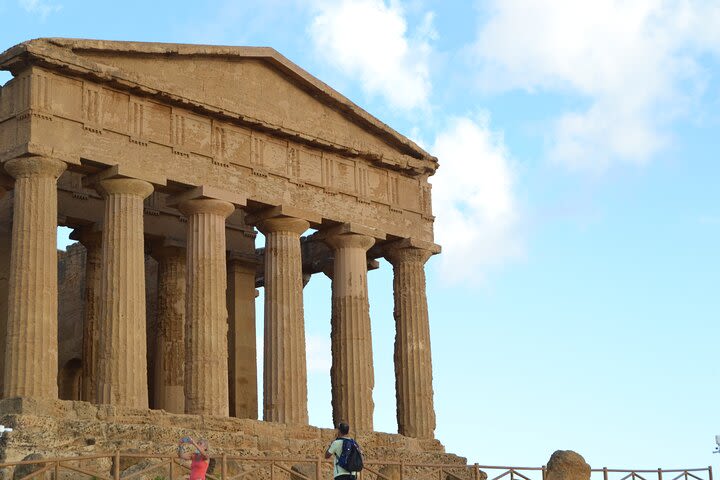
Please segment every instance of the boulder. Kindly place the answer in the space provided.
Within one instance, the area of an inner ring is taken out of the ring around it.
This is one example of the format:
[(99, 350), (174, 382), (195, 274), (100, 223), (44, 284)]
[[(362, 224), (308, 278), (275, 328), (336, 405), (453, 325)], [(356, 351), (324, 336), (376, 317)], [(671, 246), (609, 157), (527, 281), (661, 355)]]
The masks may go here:
[(547, 472), (545, 480), (589, 480), (591, 472), (590, 466), (585, 461), (581, 455), (571, 450), (558, 450), (553, 453), (547, 465)]

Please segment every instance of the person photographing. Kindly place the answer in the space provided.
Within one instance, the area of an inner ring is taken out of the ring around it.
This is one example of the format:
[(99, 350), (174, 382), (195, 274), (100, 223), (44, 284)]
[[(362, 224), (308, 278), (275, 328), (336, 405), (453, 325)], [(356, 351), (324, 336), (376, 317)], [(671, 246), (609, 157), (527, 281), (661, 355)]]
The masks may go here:
[(196, 452), (181, 451), (179, 447), (178, 456), (184, 460), (191, 460), (190, 473), (188, 480), (205, 480), (210, 462), (209, 449), (209, 444), (207, 440), (201, 438), (197, 443), (190, 437), (185, 437), (180, 440), (180, 445), (187, 444), (191, 444), (194, 448)]
[(362, 452), (359, 446), (353, 438), (349, 436), (350, 426), (344, 422), (340, 422), (337, 427), (337, 437), (330, 445), (325, 453), (325, 458), (327, 459), (332, 457), (334, 462), (334, 480), (355, 480), (359, 471), (363, 468)]

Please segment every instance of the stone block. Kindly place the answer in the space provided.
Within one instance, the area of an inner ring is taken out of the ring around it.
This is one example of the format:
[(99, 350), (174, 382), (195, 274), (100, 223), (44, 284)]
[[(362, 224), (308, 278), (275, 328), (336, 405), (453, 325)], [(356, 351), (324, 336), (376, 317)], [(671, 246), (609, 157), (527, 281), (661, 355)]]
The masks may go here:
[(258, 449), (262, 451), (269, 452), (281, 453), (288, 449), (288, 443), (287, 439), (273, 436), (258, 436)]
[(382, 477), (377, 480), (401, 480), (401, 465), (387, 465), (380, 468), (378, 472)]
[(296, 464), (291, 467), (293, 473), (289, 476), (291, 480), (316, 480), (317, 477), (316, 472), (316, 465), (312, 463), (299, 463), (301, 464)]

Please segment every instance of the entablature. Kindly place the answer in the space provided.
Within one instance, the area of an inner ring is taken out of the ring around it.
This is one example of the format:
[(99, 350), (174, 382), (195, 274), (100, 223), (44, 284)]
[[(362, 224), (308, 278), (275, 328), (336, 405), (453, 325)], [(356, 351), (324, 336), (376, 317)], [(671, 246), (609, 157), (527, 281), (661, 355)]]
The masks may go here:
[(194, 188), (212, 188), (230, 191), (247, 199), (247, 212), (283, 205), (309, 210), (321, 217), (318, 226), (351, 223), (365, 226), (388, 235), (388, 239), (413, 238), (427, 242), (433, 239), (430, 188), (426, 175), (410, 175), (407, 171), (380, 166), (359, 155), (346, 155), (332, 149), (317, 148), (309, 143), (290, 140), (277, 132), (243, 127), (236, 123), (201, 114), (189, 105), (184, 108), (150, 99), (146, 96), (119, 90), (86, 78), (76, 78), (32, 65), (0, 89), (0, 162), (22, 155), (45, 155), (67, 162), (71, 171), (88, 176), (117, 165), (165, 180), (165, 184), (156, 186), (162, 193), (175, 194)]

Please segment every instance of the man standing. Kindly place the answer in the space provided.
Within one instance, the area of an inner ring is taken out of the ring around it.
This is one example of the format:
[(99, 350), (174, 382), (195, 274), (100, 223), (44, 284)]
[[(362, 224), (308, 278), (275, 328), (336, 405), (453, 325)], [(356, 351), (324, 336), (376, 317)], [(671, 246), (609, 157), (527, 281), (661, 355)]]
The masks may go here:
[(349, 425), (344, 422), (340, 422), (337, 427), (337, 437), (330, 445), (325, 453), (325, 458), (333, 457), (334, 463), (334, 480), (355, 480), (358, 472), (356, 471), (350, 471), (340, 465), (340, 460), (344, 452), (346, 461), (350, 449), (357, 448), (359, 454), (359, 448), (353, 439), (349, 435)]

